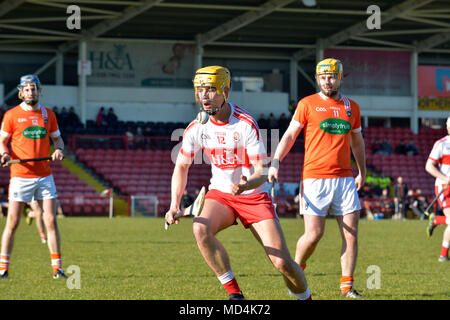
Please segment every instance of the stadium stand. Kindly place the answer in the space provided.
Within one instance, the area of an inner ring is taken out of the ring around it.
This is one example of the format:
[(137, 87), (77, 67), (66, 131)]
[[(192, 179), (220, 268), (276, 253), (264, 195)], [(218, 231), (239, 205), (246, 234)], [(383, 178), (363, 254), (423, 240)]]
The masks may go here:
[[(151, 143), (139, 149), (131, 149), (126, 142), (124, 136), (90, 135), (71, 135), (70, 144), (78, 160), (106, 181), (122, 195), (157, 195), (159, 202), (158, 214), (162, 216), (170, 205), (170, 189), (171, 177), (174, 165), (171, 156), (172, 148), (180, 141), (170, 141), (171, 130), (184, 127), (185, 123), (158, 123), (150, 123), (152, 129), (159, 134), (150, 138)], [(420, 134), (414, 135), (409, 128), (398, 128), (370, 127), (364, 129), (364, 136), (366, 144), (367, 164), (375, 171), (391, 177), (393, 182), (399, 175), (404, 177), (405, 183), (411, 188), (416, 189), (421, 188), (426, 198), (432, 198), (434, 194), (434, 179), (424, 171), (425, 162), (435, 140), (446, 135), (445, 130), (421, 129)], [(279, 178), (279, 183), (290, 182), (299, 183), (304, 154), (301, 135), (291, 151), (283, 162)], [(370, 146), (376, 138), (382, 139), (387, 136), (393, 147), (401, 140), (408, 141), (413, 140), (419, 151), (419, 155), (381, 155), (371, 153)], [(208, 185), (210, 177), (210, 168), (208, 164), (193, 164), (189, 172), (187, 191), (192, 194), (203, 185)], [(129, 121), (123, 124), (132, 128), (148, 124)], [(369, 203), (376, 209), (379, 205), (379, 199), (370, 199)], [(283, 203), (280, 210), (285, 211)], [(355, 167), (352, 173), (357, 174)]]

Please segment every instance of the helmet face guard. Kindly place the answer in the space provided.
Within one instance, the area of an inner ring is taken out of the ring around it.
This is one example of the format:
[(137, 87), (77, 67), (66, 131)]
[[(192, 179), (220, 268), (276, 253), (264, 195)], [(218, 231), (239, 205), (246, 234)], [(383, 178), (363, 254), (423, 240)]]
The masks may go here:
[(197, 70), (193, 81), (194, 85), (196, 102), (199, 102), (198, 92), (197, 87), (215, 87), (218, 93), (223, 95), (226, 103), (228, 99), (228, 97), (225, 92), (225, 88), (231, 88), (231, 77), (230, 73), (228, 69), (220, 66), (207, 66), (209, 67), (204, 67)]
[(332, 58), (328, 58), (319, 62), (316, 67), (316, 77), (322, 74), (331, 73), (336, 73), (338, 78), (338, 80), (343, 80), (343, 66), (340, 60)]
[(39, 79), (37, 75), (25, 75), (20, 78), (20, 82), (18, 86), (17, 87), (19, 91), (18, 93), (18, 97), (21, 99), (23, 99), (21, 92), (26, 85), (34, 85), (37, 91), (41, 89), (41, 84)]

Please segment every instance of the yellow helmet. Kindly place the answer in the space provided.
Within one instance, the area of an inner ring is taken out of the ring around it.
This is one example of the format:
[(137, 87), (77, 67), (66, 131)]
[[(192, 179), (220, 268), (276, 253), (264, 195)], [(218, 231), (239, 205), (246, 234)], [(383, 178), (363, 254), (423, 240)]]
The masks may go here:
[(228, 98), (225, 93), (225, 88), (231, 88), (231, 76), (229, 71), (227, 68), (219, 66), (207, 66), (197, 70), (193, 81), (194, 85), (196, 101), (198, 102), (198, 96), (197, 87), (206, 86), (215, 87), (218, 93), (223, 95), (226, 102)]
[(328, 58), (319, 62), (316, 67), (316, 76), (327, 73), (337, 73), (338, 77), (338, 81), (343, 79), (343, 66), (340, 60), (332, 58)]

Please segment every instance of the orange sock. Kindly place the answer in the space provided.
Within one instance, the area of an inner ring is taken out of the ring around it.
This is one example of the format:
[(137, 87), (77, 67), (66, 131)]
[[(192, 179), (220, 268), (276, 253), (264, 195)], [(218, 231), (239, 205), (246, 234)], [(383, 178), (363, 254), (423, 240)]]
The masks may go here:
[(57, 270), (62, 268), (61, 258), (61, 254), (60, 253), (56, 253), (54, 254), (50, 254), (51, 256), (51, 263), (53, 271), (54, 274)]
[(351, 276), (342, 276), (340, 280), (340, 288), (341, 294), (343, 294), (349, 291), (350, 291), (353, 286), (353, 277)]

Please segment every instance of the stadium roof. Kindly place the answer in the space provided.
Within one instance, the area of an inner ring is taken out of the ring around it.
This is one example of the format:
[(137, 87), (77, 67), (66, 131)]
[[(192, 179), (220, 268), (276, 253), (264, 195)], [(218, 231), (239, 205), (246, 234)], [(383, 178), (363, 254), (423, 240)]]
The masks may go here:
[[(450, 56), (450, 0), (349, 0), (345, 1), (327, 0), (316, 0), (316, 6), (307, 7), (302, 0), (143, 0), (139, 1), (85, 0), (5, 0), (0, 3), (0, 51), (22, 51), (35, 52), (55, 51), (66, 52), (76, 48), (80, 40), (119, 40), (153, 42), (183, 42), (204, 46), (204, 56), (230, 56), (264, 57), (302, 60), (315, 58), (316, 43), (320, 43), (325, 48), (359, 48), (416, 50), (420, 53), (429, 53), (433, 56)], [(81, 10), (81, 30), (68, 30), (66, 23), (71, 14), (67, 12), (68, 5), (77, 4)], [(381, 29), (368, 30), (366, 23), (372, 13), (367, 13), (368, 7), (375, 4), (381, 11)]]

